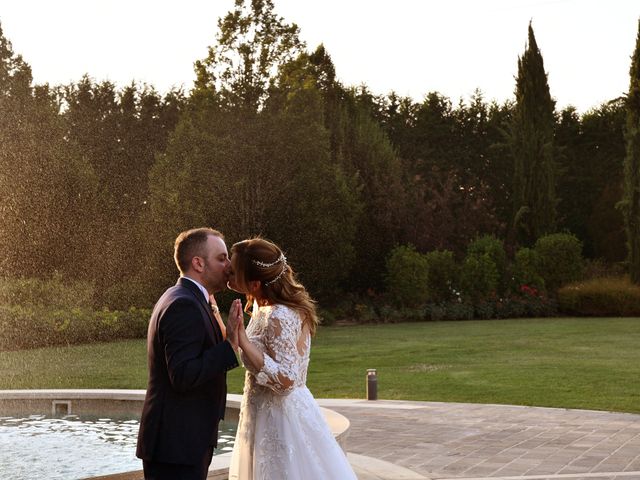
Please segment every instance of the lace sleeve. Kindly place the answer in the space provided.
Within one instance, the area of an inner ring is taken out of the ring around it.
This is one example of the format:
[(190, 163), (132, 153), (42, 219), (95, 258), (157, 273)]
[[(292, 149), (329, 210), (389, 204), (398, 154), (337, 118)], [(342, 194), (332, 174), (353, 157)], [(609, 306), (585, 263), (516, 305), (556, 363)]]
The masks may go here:
[(298, 340), (300, 336), (301, 324), (299, 316), (295, 312), (278, 310), (269, 318), (265, 339), (264, 366), (256, 376), (257, 383), (270, 388), (278, 394), (286, 395), (292, 391), (300, 375), (301, 361), (302, 355), (299, 351)]

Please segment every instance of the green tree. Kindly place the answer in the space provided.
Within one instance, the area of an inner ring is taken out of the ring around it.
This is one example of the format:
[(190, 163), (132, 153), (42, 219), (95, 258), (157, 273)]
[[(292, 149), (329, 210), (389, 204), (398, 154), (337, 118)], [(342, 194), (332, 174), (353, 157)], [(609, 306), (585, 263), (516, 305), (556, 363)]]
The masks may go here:
[(420, 106), (413, 101), (410, 97), (400, 97), (393, 91), (387, 96), (382, 99), (383, 103), (380, 122), (401, 159), (406, 162), (405, 169), (408, 169), (412, 164), (411, 159), (416, 158), (415, 149), (415, 145), (412, 141), (413, 131), (415, 127), (417, 116), (417, 112)]
[[(155, 233), (147, 229), (148, 199), (148, 175), (157, 154), (165, 150), (169, 132), (174, 128), (184, 101), (180, 91), (171, 91), (163, 98), (151, 87), (132, 84), (118, 91), (111, 82), (96, 83), (86, 75), (79, 81), (63, 87), (65, 133), (68, 145), (90, 164), (97, 177), (98, 187), (94, 201), (87, 206), (88, 218), (78, 224), (83, 232), (92, 232), (84, 247), (91, 270), (90, 280), (96, 284), (99, 304), (122, 307), (141, 302), (126, 297), (123, 292), (143, 292), (138, 286), (122, 286), (127, 282), (135, 283), (139, 272), (146, 267), (146, 252)], [(94, 262), (98, 258), (109, 258), (108, 262)], [(149, 299), (153, 298), (153, 293), (144, 296)]]
[(513, 208), (513, 161), (508, 144), (505, 141), (505, 130), (511, 121), (515, 107), (513, 102), (509, 101), (502, 104), (492, 102), (489, 107), (486, 127), (486, 149), (482, 150), (478, 176), (487, 186), (492, 199), (498, 221), (505, 226), (511, 223)]
[(250, 119), (244, 117), (241, 125), (233, 113), (218, 113), (217, 120), (232, 130), (223, 135), (208, 128), (209, 116), (186, 113), (171, 139), (166, 153), (159, 157), (151, 176), (151, 208), (159, 238), (166, 249), (177, 231), (197, 225), (212, 225), (222, 230), (231, 242), (258, 234), (266, 235), (283, 247), (309, 287), (316, 294), (328, 294), (350, 271), (354, 256), (354, 226), (358, 208), (340, 170), (330, 165), (328, 136), (319, 116), (314, 122), (306, 113), (293, 110), (265, 111)]
[[(245, 23), (250, 22), (258, 30), (271, 28), (281, 20), (272, 16), (270, 2), (253, 2), (251, 8), (266, 9), (252, 12), (242, 21), (247, 12), (222, 22), (217, 45), (210, 50), (228, 55), (246, 54), (245, 61), (254, 57), (245, 50), (281, 52), (271, 57), (271, 65), (277, 67), (277, 73), (261, 68), (262, 82), (258, 84), (234, 83), (226, 80), (242, 78), (242, 65), (222, 64), (217, 77), (201, 63), (197, 67), (199, 81), (164, 155), (159, 156), (151, 174), (151, 218), (159, 234), (157, 248), (151, 250), (167, 249), (176, 231), (196, 225), (207, 224), (221, 229), (230, 242), (258, 234), (266, 236), (281, 245), (307, 285), (316, 295), (329, 297), (351, 271), (355, 255), (355, 232), (361, 210), (356, 191), (341, 165), (331, 161), (329, 133), (324, 125), (322, 93), (318, 90), (322, 79), (314, 77), (308, 55), (302, 53), (293, 61), (288, 60), (290, 50), (270, 47), (260, 42), (281, 45), (280, 33), (286, 36), (292, 33), (291, 29), (274, 29), (271, 36), (256, 37), (249, 43), (236, 43), (231, 33), (244, 34)], [(217, 86), (215, 78), (227, 79)]]
[(408, 201), (403, 231), (406, 241), (415, 244), (420, 251), (428, 251), (436, 249), (449, 249), (461, 255), (470, 241), (477, 236), (501, 231), (501, 226), (495, 216), (488, 190), (486, 185), (466, 185), (455, 170), (444, 171), (434, 168), (427, 178), (417, 177), (406, 180)]
[(625, 131), (626, 145), (626, 154), (624, 166), (624, 195), (622, 204), (627, 237), (628, 259), (629, 270), (631, 281), (636, 284), (640, 284), (640, 19), (638, 25), (638, 32), (630, 69), (630, 83), (626, 101), (626, 127)]
[(559, 172), (558, 185), (558, 193), (561, 198), (558, 204), (558, 224), (584, 239), (587, 235), (587, 220), (594, 201), (593, 196), (597, 194), (592, 184), (593, 176), (592, 171), (587, 166), (590, 159), (585, 158), (581, 155), (582, 131), (582, 126), (580, 118), (575, 108), (570, 106), (561, 111), (557, 122), (555, 141), (560, 153), (557, 158), (557, 163)]
[(234, 9), (218, 21), (218, 32), (215, 45), (210, 47), (206, 58), (195, 63), (197, 77), (195, 90), (217, 92), (219, 100), (228, 106), (254, 111), (260, 108), (269, 95), (269, 89), (273, 87), (279, 68), (299, 55), (303, 49), (303, 44), (298, 37), (299, 31), (297, 25), (285, 23), (283, 18), (275, 14), (273, 0), (235, 0)]
[(528, 44), (522, 57), (518, 58), (518, 73), (516, 81), (516, 103), (509, 134), (509, 142), (514, 162), (513, 196), (512, 239), (525, 244), (530, 244), (541, 235), (556, 231), (556, 169), (554, 157), (554, 109), (555, 103), (551, 98), (542, 56), (536, 42), (532, 26), (528, 25)]
[(30, 66), (20, 56), (14, 53), (10, 42), (4, 36), (0, 27), (0, 252), (0, 275), (33, 276), (47, 277), (57, 272), (77, 276), (84, 257), (82, 232), (78, 232), (77, 226), (90, 210), (96, 184), (92, 169), (78, 153), (68, 147), (64, 140), (64, 129), (59, 114), (60, 105), (57, 93), (47, 85), (33, 86)]
[(277, 83), (278, 91), (270, 99), (276, 103), (292, 105), (291, 101), (282, 100), (290, 97), (292, 87), (300, 99), (300, 92), (307, 92), (304, 102), (297, 101), (298, 108), (304, 103), (316, 105), (309, 92), (319, 92), (321, 96), (321, 113), (325, 127), (329, 134), (331, 162), (339, 169), (352, 196), (361, 207), (359, 217), (355, 220), (357, 245), (355, 262), (347, 283), (349, 288), (363, 291), (370, 288), (381, 290), (384, 286), (385, 258), (401, 236), (401, 228), (406, 208), (406, 194), (402, 184), (403, 172), (402, 164), (386, 134), (374, 116), (375, 105), (366, 90), (346, 89), (335, 79), (335, 69), (329, 55), (321, 44), (311, 55), (304, 54), (282, 68)]
[(614, 208), (622, 195), (623, 173), (625, 106), (621, 98), (606, 102), (579, 116), (573, 107), (568, 107), (560, 113), (556, 127), (556, 143), (561, 153), (558, 157), (559, 178), (558, 183), (558, 227), (573, 233), (583, 241), (585, 257), (602, 258), (610, 262), (622, 262), (626, 255), (624, 224), (621, 211)]
[(359, 189), (364, 208), (357, 230), (358, 246), (355, 267), (350, 283), (360, 289), (379, 289), (382, 285), (384, 273), (384, 259), (400, 238), (404, 207), (406, 203), (406, 196), (402, 183), (402, 166), (387, 136), (377, 122), (364, 110), (353, 104), (348, 109), (348, 123), (345, 136), (345, 142), (341, 147), (344, 169), (347, 175), (357, 175), (359, 182)]
[[(476, 91), (468, 103), (460, 102), (455, 108), (449, 99), (435, 92), (430, 93), (422, 104), (415, 104), (410, 99), (397, 97), (393, 92), (387, 97), (378, 98), (366, 95), (371, 110), (384, 128), (401, 160), (408, 199), (406, 203), (410, 213), (403, 223), (406, 236), (403, 241), (411, 243), (423, 251), (435, 248), (448, 248), (458, 251), (464, 248), (472, 237), (483, 231), (498, 234), (508, 222), (512, 207), (510, 201), (510, 184), (513, 172), (509, 157), (499, 145), (504, 142), (503, 125), (510, 115), (511, 105), (485, 104), (481, 91)], [(459, 204), (474, 202), (473, 214), (457, 223), (466, 225), (471, 220), (468, 229), (461, 225), (455, 228), (447, 218), (441, 222), (435, 217), (446, 217), (449, 211), (464, 215), (464, 208), (458, 209)], [(448, 234), (454, 228), (471, 231), (471, 236), (462, 237)], [(448, 185), (453, 181), (451, 194), (443, 194), (439, 185)]]
[(416, 113), (416, 119), (413, 142), (416, 148), (415, 155), (413, 160), (415, 172), (426, 178), (431, 172), (434, 167), (447, 171), (453, 169), (459, 170), (457, 161), (461, 153), (458, 147), (458, 139), (456, 133), (457, 123), (452, 104), (450, 99), (436, 92), (431, 92), (426, 97), (424, 101)]
[(580, 229), (568, 228), (585, 242), (585, 255), (589, 257), (603, 258), (611, 262), (623, 262), (627, 256), (625, 228), (622, 211), (615, 206), (623, 196), (624, 159), (625, 151), (624, 130), (626, 113), (625, 100), (621, 98), (609, 101), (585, 113), (581, 119), (581, 139), (578, 149), (579, 164), (573, 169), (569, 169), (566, 175), (570, 177), (572, 172), (581, 171), (582, 175), (576, 176), (580, 180), (575, 191), (572, 190), (561, 196), (573, 196), (575, 201), (583, 202), (582, 208), (587, 209), (584, 215), (580, 210), (564, 213), (568, 219), (570, 214), (580, 221), (586, 214), (587, 236), (583, 237)]

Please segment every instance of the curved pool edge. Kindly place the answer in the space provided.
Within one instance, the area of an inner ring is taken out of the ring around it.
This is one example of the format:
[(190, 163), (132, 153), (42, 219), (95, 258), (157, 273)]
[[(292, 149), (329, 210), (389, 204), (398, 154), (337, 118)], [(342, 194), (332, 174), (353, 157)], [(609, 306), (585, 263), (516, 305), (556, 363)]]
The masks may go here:
[[(140, 415), (147, 390), (108, 389), (32, 389), (30, 390), (0, 390), (0, 414), (7, 410), (12, 411), (19, 410), (40, 413), (65, 414), (80, 414), (86, 411), (94, 411), (98, 409), (105, 414), (114, 413), (123, 413)], [(339, 413), (324, 407), (320, 407), (332, 433), (341, 447), (346, 454), (346, 442), (350, 426), (349, 420)], [(207, 479), (212, 480), (227, 480), (231, 453), (215, 455)], [(236, 394), (228, 394), (227, 398), (225, 418), (232, 418), (237, 419), (239, 413), (242, 395)], [(133, 471), (90, 478), (104, 480), (142, 480), (142, 470)]]

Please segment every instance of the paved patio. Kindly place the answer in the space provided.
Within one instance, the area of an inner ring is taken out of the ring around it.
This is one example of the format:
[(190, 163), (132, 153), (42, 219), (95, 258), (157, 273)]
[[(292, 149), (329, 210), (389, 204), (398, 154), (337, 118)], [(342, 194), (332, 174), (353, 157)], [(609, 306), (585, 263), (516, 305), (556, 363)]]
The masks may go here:
[[(640, 480), (640, 415), (592, 411), (496, 405), (425, 402), (319, 399), (318, 403), (347, 417), (351, 423), (346, 442), (347, 454), (360, 480), (461, 480), (491, 479), (528, 480), (563, 479), (580, 480)], [(137, 412), (145, 390), (27, 390), (23, 391), (0, 391), (0, 399), (19, 402), (24, 408), (31, 400), (44, 401), (45, 408), (51, 408), (51, 399), (67, 399), (77, 408), (81, 401), (107, 402), (102, 408), (115, 404), (119, 410), (126, 404)], [(224, 459), (219, 457), (211, 471), (211, 478), (226, 478)], [(239, 405), (240, 395), (229, 395), (228, 404)], [(137, 473), (119, 475), (123, 478), (140, 478)], [(342, 429), (343, 420), (333, 426)]]
[(352, 422), (347, 442), (347, 451), (354, 454), (352, 461), (361, 479), (397, 479), (392, 472), (376, 474), (374, 468), (367, 469), (366, 457), (404, 467), (418, 475), (411, 478), (443, 479), (512, 478), (521, 479), (609, 479), (640, 480), (640, 415), (591, 411), (512, 406), (423, 402), (347, 400), (325, 399), (318, 402), (344, 415)]

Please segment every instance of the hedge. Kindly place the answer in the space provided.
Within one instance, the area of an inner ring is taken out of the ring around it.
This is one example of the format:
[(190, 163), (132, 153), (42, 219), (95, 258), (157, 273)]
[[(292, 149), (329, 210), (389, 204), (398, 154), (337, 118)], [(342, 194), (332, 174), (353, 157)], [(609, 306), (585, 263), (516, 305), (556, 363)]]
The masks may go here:
[(598, 278), (566, 285), (558, 290), (558, 304), (561, 312), (573, 315), (590, 316), (640, 316), (640, 286), (632, 284), (627, 277), (612, 277), (608, 278)]
[(111, 311), (107, 310), (97, 311), (85, 308), (61, 309), (12, 305), (1, 305), (0, 310), (0, 350), (14, 350), (59, 345), (67, 345), (108, 341), (131, 338), (142, 338), (146, 336), (148, 323), (151, 313), (150, 309), (132, 308), (126, 311)]

